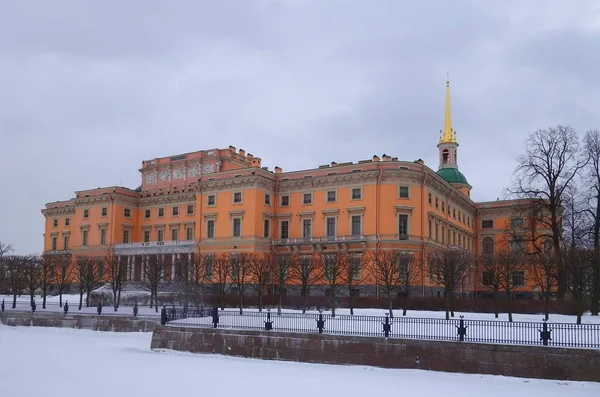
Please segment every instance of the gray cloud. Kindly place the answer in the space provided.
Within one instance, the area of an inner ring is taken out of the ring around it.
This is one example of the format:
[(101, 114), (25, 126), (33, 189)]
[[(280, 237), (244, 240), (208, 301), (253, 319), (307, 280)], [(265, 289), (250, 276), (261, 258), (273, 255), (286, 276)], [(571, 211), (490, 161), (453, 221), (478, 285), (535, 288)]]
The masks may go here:
[(157, 1), (52, 2), (25, 0), (0, 4), (0, 187), (0, 240), (13, 243), (19, 252), (39, 252), (42, 248), (43, 218), (39, 211), (46, 202), (71, 198), (74, 190), (121, 184), (135, 189), (141, 181), (137, 170), (144, 159), (232, 144), (263, 158), (264, 164), (291, 170), (309, 168), (335, 161), (354, 161), (385, 153), (407, 160), (424, 159), (428, 165), (437, 170), (437, 137), (443, 122), (445, 74), (451, 73), (453, 120), (460, 144), (459, 165), (473, 186), (474, 200), (492, 200), (499, 196), (509, 179), (527, 133), (558, 123), (569, 123), (582, 132), (600, 126), (596, 104), (600, 102), (600, 84), (596, 74), (600, 44), (600, 6), (593, 0), (565, 4), (561, 1), (454, 2), (427, 0), (409, 4), (395, 0), (360, 2), (336, 0), (175, 1), (167, 4)]

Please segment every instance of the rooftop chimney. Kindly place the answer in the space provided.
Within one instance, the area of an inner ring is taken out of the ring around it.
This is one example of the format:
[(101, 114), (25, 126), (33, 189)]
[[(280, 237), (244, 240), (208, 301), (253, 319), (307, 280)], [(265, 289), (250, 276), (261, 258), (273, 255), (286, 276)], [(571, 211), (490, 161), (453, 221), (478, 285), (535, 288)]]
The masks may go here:
[(337, 162), (333, 161), (331, 163), (331, 167), (334, 167), (338, 165)]
[(251, 164), (253, 167), (257, 167), (260, 168), (261, 166), (261, 159), (257, 157), (253, 157), (251, 160)]
[(240, 148), (239, 150), (239, 154), (243, 156), (245, 156), (245, 150), (244, 150)]
[(231, 144), (229, 147), (229, 150), (233, 152), (234, 154), (236, 151), (236, 147), (232, 146)]
[(380, 161), (380, 160), (379, 156), (375, 155), (374, 155), (372, 159), (375, 163), (376, 162)]
[(274, 170), (275, 174), (281, 174), (282, 172), (282, 168), (278, 167), (280, 166), (275, 166)]
[(424, 165), (424, 161), (421, 159), (419, 159), (414, 162), (420, 165)]
[(247, 156), (247, 158), (252, 159), (254, 156), (250, 153), (248, 153)]

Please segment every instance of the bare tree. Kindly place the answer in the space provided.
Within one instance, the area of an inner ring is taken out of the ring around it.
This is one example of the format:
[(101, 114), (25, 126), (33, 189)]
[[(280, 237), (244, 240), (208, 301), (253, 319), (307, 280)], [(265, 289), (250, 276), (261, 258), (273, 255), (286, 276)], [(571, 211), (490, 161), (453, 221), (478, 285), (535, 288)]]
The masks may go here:
[(243, 297), (249, 282), (251, 264), (254, 259), (254, 254), (247, 252), (240, 252), (238, 253), (234, 253), (230, 255), (230, 261), (231, 265), (230, 276), (233, 285), (237, 288), (239, 296), (239, 314), (243, 315)]
[(42, 282), (41, 275), (41, 266), (40, 259), (37, 257), (31, 255), (22, 257), (23, 261), (21, 266), (23, 279), (25, 286), (29, 293), (30, 299), (30, 304), (33, 304), (36, 290), (40, 288)]
[(63, 295), (65, 291), (74, 280), (74, 271), (75, 265), (71, 263), (71, 255), (53, 255), (52, 258), (47, 259), (51, 261), (51, 265), (54, 269), (54, 273), (53, 282), (57, 289), (59, 293), (59, 305), (61, 308), (63, 304), (62, 301)]
[(109, 254), (103, 258), (104, 262), (104, 266), (108, 273), (109, 281), (113, 297), (113, 308), (116, 313), (120, 304), (121, 294), (126, 277), (127, 271), (127, 266), (126, 257), (121, 257), (113, 254)]
[[(419, 284), (420, 273), (416, 270), (420, 262), (417, 261), (412, 252), (408, 251), (399, 251), (397, 254), (397, 267), (399, 275), (400, 285), (400, 290), (407, 301), (410, 297), (411, 288)], [(403, 306), (403, 311), (402, 315), (406, 317), (407, 311), (406, 302)]]
[(344, 279), (344, 275), (348, 268), (348, 261), (349, 259), (347, 253), (339, 251), (338, 252), (326, 253), (322, 254), (322, 261), (324, 280), (329, 289), (332, 300), (332, 317), (335, 317), (336, 303), (336, 297), (339, 290), (345, 286)]
[(5, 244), (0, 241), (0, 293), (4, 293), (7, 287), (6, 284), (6, 275), (8, 271), (7, 269), (8, 265), (6, 258), (11, 251), (13, 250), (11, 245)]
[(46, 309), (47, 297), (48, 290), (53, 283), (55, 278), (54, 271), (54, 266), (50, 259), (46, 255), (46, 257), (43, 256), (38, 258), (40, 265), (40, 288), (42, 292), (42, 305), (43, 309)]
[(213, 276), (214, 266), (214, 254), (195, 254), (192, 261), (193, 265), (193, 269), (195, 272), (195, 280), (196, 286), (198, 293), (196, 296), (198, 299), (194, 301), (197, 304), (203, 304), (203, 291), (204, 285), (208, 283)]
[(567, 288), (575, 301), (577, 306), (577, 324), (581, 324), (581, 320), (584, 309), (584, 300), (591, 293), (593, 277), (593, 263), (595, 260), (596, 251), (583, 248), (574, 247), (566, 250), (563, 254), (565, 256), (564, 261), (567, 278)]
[(527, 256), (525, 259), (525, 266), (528, 268), (530, 276), (535, 288), (537, 287), (541, 296), (544, 301), (544, 309), (545, 319), (549, 320), (549, 301), (555, 296), (557, 287), (557, 261), (554, 252), (550, 250)]
[(78, 285), (79, 299), (79, 305), (78, 309), (81, 310), (83, 305), (83, 295), (86, 294), (86, 307), (90, 307), (90, 295), (93, 290), (99, 286), (104, 274), (103, 260), (100, 258), (85, 256), (79, 256), (74, 259), (75, 271), (75, 278)]
[[(530, 134), (526, 144), (526, 152), (517, 158), (518, 164), (515, 171), (515, 178), (511, 187), (507, 190), (508, 194), (529, 200), (540, 208), (545, 216), (541, 220), (546, 228), (551, 231), (550, 235), (555, 253), (560, 257), (562, 239), (561, 214), (565, 191), (572, 183), (577, 174), (586, 164), (586, 160), (581, 158), (578, 153), (579, 145), (577, 134), (574, 129), (569, 126), (558, 125), (545, 130), (538, 130)], [(558, 277), (558, 297), (563, 299), (566, 287), (566, 279), (564, 270), (561, 262), (559, 262)]]
[[(342, 283), (348, 294), (348, 299), (350, 314), (354, 315), (354, 306), (355, 299), (360, 293), (361, 286), (364, 284), (365, 277), (365, 273), (361, 271), (363, 267), (363, 257), (362, 253), (348, 253), (342, 275)], [(369, 258), (365, 255), (364, 255), (365, 259)], [(368, 261), (364, 264), (368, 265)]]
[[(585, 209), (590, 220), (590, 224), (592, 245), (595, 251), (600, 251), (600, 132), (597, 130), (587, 131), (584, 140), (584, 150), (589, 159), (586, 169), (584, 182), (590, 188), (587, 193), (588, 199), (588, 207)], [(594, 255), (594, 259), (592, 271), (592, 282), (591, 315), (598, 315), (600, 311), (600, 255)]]
[(277, 314), (281, 316), (282, 306), (282, 301), (286, 286), (290, 278), (291, 269), (294, 267), (294, 257), (289, 254), (272, 253), (269, 257), (271, 270), (270, 271), (277, 290), (278, 298), (278, 303)]
[(25, 285), (23, 276), (24, 268), (26, 261), (26, 257), (14, 255), (5, 257), (7, 271), (9, 279), (9, 290), (13, 297), (12, 305), (12, 309), (16, 309), (16, 304), (17, 296), (20, 296), (23, 290)]
[(482, 255), (480, 259), (481, 269), (482, 285), (491, 291), (493, 295), (495, 319), (499, 317), (499, 302), (501, 286), (501, 262), (498, 256), (492, 253)]
[(262, 312), (262, 299), (267, 286), (272, 280), (270, 262), (271, 253), (263, 253), (261, 254), (257, 254), (251, 257), (248, 268), (248, 272), (251, 282), (252, 288), (256, 291), (258, 298), (258, 304), (259, 312)]
[(230, 259), (228, 254), (221, 254), (214, 257), (213, 264), (212, 281), (217, 287), (219, 299), (219, 303), (222, 311), (224, 309), (225, 301), (225, 297), (229, 290), (230, 286)]
[[(525, 264), (523, 260), (524, 255), (519, 246), (510, 248), (502, 249), (494, 254), (497, 259), (499, 272), (497, 273), (499, 278), (500, 287), (504, 292), (506, 301), (508, 302), (512, 299), (513, 293), (526, 285), (527, 275), (525, 271)], [(513, 321), (511, 305), (506, 305), (509, 322)]]
[(291, 282), (297, 285), (300, 289), (300, 293), (303, 300), (303, 308), (302, 312), (306, 314), (308, 303), (308, 297), (312, 288), (323, 280), (323, 271), (321, 261), (313, 255), (301, 255), (292, 258), (292, 265), (290, 269), (291, 275)]
[(429, 254), (428, 261), (428, 271), (431, 279), (435, 285), (444, 289), (444, 295), (446, 311), (446, 319), (449, 319), (451, 313), (454, 318), (454, 296), (466, 274), (469, 268), (471, 260), (471, 256), (466, 250), (454, 248), (451, 248)]
[(142, 274), (142, 285), (150, 294), (150, 308), (154, 307), (156, 312), (158, 312), (158, 292), (168, 285), (168, 283), (165, 279), (165, 263), (163, 255), (155, 255), (154, 257), (150, 257), (143, 265)]
[(380, 287), (383, 293), (388, 299), (388, 304), (390, 315), (393, 319), (393, 297), (401, 290), (402, 286), (401, 278), (398, 269), (398, 259), (399, 251), (395, 250), (377, 250), (372, 252), (371, 250), (370, 257), (372, 265), (371, 269), (373, 279), (375, 284)]
[(202, 256), (195, 256), (194, 259), (188, 257), (187, 260), (180, 260), (175, 263), (175, 278), (174, 282), (177, 286), (177, 290), (183, 292), (184, 306), (187, 310), (190, 302), (190, 297), (201, 295), (202, 283), (207, 273), (202, 271), (202, 267), (204, 263)]

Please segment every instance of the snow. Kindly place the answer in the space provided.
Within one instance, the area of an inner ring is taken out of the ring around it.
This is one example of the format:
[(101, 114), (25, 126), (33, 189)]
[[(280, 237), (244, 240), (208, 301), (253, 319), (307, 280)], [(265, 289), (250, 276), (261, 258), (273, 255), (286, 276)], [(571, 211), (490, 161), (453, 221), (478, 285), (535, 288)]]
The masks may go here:
[(600, 383), (511, 378), (499, 376), (458, 374), (413, 370), (397, 370), (352, 366), (338, 366), (302, 363), (267, 361), (166, 351), (154, 352), (149, 349), (151, 333), (115, 333), (68, 329), (0, 326), (0, 387), (3, 396), (22, 397), (35, 395), (103, 397), (113, 394), (122, 396), (209, 395), (242, 395), (249, 397), (280, 393), (288, 397), (305, 397), (309, 395), (386, 395), (413, 394), (423, 397), (449, 395), (498, 397), (532, 395), (548, 397), (600, 396)]
[[(509, 321), (507, 314), (501, 313), (499, 319), (495, 318), (493, 313), (455, 312), (455, 319), (459, 319), (461, 315), (467, 320)], [(79, 313), (96, 314), (96, 307), (85, 308), (85, 295), (84, 299), (84, 306), (81, 311), (77, 310), (80, 295), (63, 295), (63, 303), (68, 300), (70, 308), (69, 313), (74, 314)], [(47, 296), (47, 309), (42, 309), (42, 297), (36, 294), (37, 312), (62, 312), (63, 310), (58, 304), (59, 296)], [(423, 311), (409, 310), (406, 317), (415, 318), (445, 318), (445, 311)], [(515, 322), (531, 322), (542, 323), (544, 314), (521, 314), (517, 313), (512, 315)], [(555, 314), (550, 314), (549, 323), (563, 323), (576, 324), (576, 316)], [(386, 309), (371, 309), (359, 308), (354, 310), (355, 315), (385, 317)], [(17, 310), (30, 311), (29, 295), (22, 295), (17, 297)], [(160, 316), (160, 307), (158, 312), (146, 306), (139, 306), (138, 316)], [(582, 318), (582, 324), (600, 324), (600, 316), (591, 316), (588, 311)], [(132, 315), (133, 311), (132, 306), (121, 306), (116, 314)], [(11, 310), (12, 296), (5, 296), (0, 297), (5, 300), (5, 310)], [(338, 308), (335, 314), (350, 315), (350, 310), (345, 308)], [(111, 306), (105, 306), (102, 314), (115, 314)], [(283, 313), (301, 313), (301, 310), (283, 309)], [(402, 310), (394, 310), (394, 317), (402, 317)], [(248, 312), (257, 312), (259, 309), (243, 309)], [(311, 314), (319, 314), (316, 310), (306, 311)], [(331, 314), (331, 310), (324, 310), (322, 314)], [(226, 308), (227, 310), (236, 312), (240, 309)], [(276, 307), (271, 307), (272, 312), (276, 311)]]

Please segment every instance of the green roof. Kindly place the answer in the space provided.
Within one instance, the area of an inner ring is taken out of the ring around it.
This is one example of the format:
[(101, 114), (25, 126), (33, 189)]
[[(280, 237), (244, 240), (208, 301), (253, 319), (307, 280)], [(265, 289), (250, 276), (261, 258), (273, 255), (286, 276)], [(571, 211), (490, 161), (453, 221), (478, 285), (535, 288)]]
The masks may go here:
[(438, 169), (437, 174), (449, 183), (454, 184), (462, 184), (469, 185), (466, 178), (458, 169), (454, 168), (443, 168), (439, 170)]

